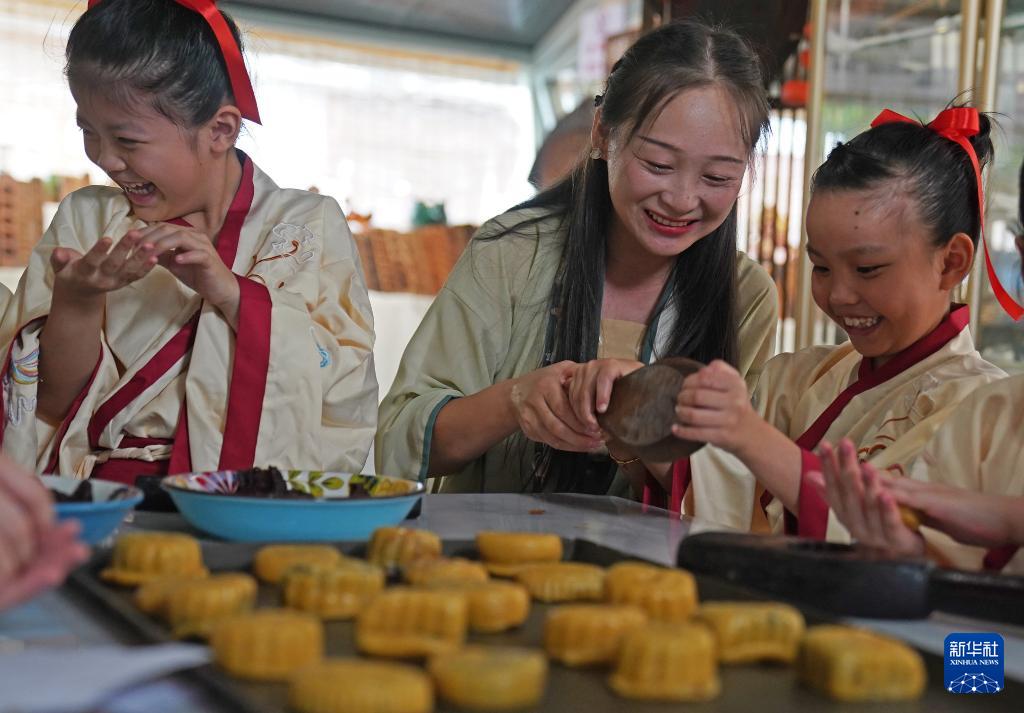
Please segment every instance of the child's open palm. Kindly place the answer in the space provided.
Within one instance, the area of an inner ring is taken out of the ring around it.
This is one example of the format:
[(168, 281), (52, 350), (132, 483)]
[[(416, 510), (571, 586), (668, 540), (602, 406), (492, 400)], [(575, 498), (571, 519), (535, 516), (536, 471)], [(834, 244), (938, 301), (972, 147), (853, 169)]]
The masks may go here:
[(829, 506), (857, 542), (884, 552), (891, 556), (921, 556), (924, 552), (924, 542), (921, 536), (903, 523), (896, 500), (886, 487), (886, 478), (869, 463), (859, 461), (855, 448), (849, 439), (842, 439), (837, 450), (824, 442), (818, 447), (824, 474), (811, 473), (809, 477), (824, 489)]
[(113, 240), (105, 236), (84, 254), (72, 248), (60, 247), (54, 249), (50, 257), (50, 263), (55, 275), (55, 282), (64, 291), (78, 297), (91, 298), (119, 289), (145, 276), (156, 263), (156, 259), (139, 248), (138, 238), (127, 235), (112, 248)]

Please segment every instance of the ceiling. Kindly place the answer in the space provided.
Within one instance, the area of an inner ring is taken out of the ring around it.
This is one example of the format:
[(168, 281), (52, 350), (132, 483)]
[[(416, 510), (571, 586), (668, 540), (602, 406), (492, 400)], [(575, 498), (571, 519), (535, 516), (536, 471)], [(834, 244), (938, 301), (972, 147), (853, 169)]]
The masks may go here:
[(531, 50), (575, 0), (236, 0), (230, 4), (287, 12), (311, 19), (319, 18), (365, 26), (369, 29), (420, 33), (436, 39), (447, 38), (493, 44), (519, 50)]

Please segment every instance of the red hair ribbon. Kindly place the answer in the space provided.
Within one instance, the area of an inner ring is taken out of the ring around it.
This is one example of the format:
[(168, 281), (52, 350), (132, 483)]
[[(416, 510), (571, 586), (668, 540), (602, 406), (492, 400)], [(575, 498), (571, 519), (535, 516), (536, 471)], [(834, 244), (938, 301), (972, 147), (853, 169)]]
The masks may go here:
[[(937, 115), (935, 119), (926, 125), (941, 136), (958, 144), (966, 153), (971, 161), (975, 174), (978, 196), (979, 216), (986, 266), (991, 286), (997, 300), (1008, 315), (1015, 320), (1019, 320), (1024, 313), (1024, 308), (1005, 290), (994, 269), (990, 256), (984, 230), (984, 197), (979, 160), (969, 138), (979, 133), (979, 115), (977, 109), (969, 107), (959, 107), (944, 110)], [(919, 122), (885, 108), (871, 123), (872, 127), (897, 122), (919, 124)]]
[[(177, 3), (202, 15), (213, 32), (216, 38), (226, 65), (232, 90), (236, 103), (243, 117), (257, 123), (261, 123), (254, 91), (239, 47), (224, 17), (217, 8), (214, 0), (173, 0)], [(92, 8), (102, 0), (88, 0), (88, 8)]]

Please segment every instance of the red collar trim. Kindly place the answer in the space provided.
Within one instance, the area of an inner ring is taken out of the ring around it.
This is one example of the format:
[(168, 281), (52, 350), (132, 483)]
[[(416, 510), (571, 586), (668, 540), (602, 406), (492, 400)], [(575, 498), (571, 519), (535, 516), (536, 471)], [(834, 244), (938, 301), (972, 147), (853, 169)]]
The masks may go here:
[(965, 304), (954, 304), (942, 322), (932, 331), (875, 370), (870, 359), (866, 358), (862, 359), (858, 373), (858, 381), (866, 380), (874, 384), (879, 384), (893, 377), (938, 351), (960, 334), (970, 322), (970, 307)]

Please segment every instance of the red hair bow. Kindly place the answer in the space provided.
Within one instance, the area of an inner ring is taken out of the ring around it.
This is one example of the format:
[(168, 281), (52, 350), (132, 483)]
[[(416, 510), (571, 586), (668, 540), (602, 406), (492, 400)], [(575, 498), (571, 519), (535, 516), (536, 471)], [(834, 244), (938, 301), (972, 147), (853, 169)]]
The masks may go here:
[[(232, 91), (237, 105), (243, 117), (257, 123), (261, 123), (254, 91), (239, 47), (224, 17), (217, 8), (214, 0), (173, 0), (177, 3), (202, 15), (213, 32), (216, 38), (227, 68)], [(88, 0), (88, 8), (92, 8), (102, 0)]]
[[(979, 132), (979, 115), (977, 109), (969, 107), (959, 107), (944, 110), (937, 115), (935, 119), (926, 125), (941, 136), (956, 143), (965, 151), (971, 162), (975, 173), (978, 196), (979, 216), (987, 271), (993, 292), (1005, 312), (1014, 320), (1019, 320), (1024, 313), (1024, 308), (1005, 290), (994, 269), (984, 235), (984, 196), (982, 184), (980, 164), (976, 152), (968, 139)], [(871, 123), (872, 127), (897, 122), (918, 124), (920, 123), (886, 108)]]

